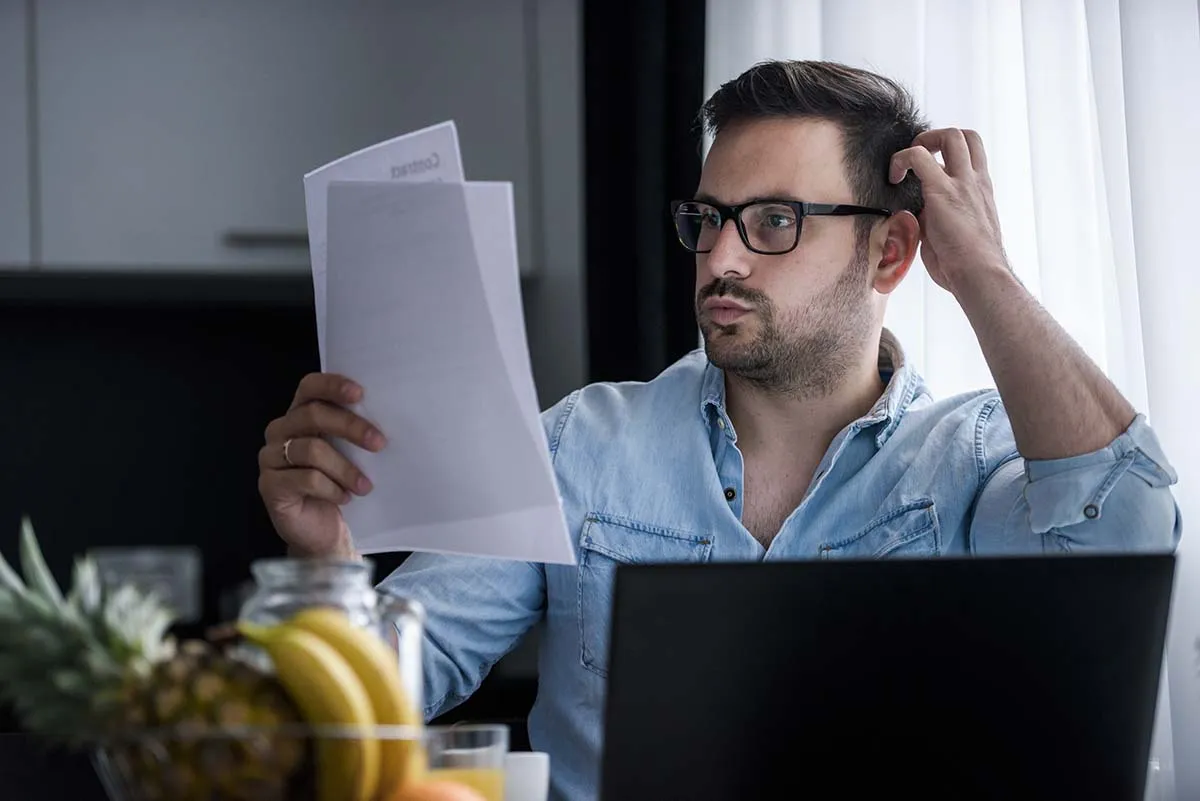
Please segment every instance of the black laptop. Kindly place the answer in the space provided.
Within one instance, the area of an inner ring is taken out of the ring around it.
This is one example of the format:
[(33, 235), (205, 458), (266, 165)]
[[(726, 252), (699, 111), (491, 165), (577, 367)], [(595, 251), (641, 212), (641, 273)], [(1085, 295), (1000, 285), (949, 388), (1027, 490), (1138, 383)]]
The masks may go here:
[(1139, 801), (1143, 798), (1174, 570), (1173, 554), (914, 560), (620, 566), (614, 596), (601, 792), (604, 801), (902, 798)]

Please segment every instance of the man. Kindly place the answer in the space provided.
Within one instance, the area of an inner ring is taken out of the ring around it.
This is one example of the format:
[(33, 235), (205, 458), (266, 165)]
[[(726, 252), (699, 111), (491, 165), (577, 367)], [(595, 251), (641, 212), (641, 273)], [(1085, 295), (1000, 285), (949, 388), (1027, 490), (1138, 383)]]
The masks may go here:
[[(696, 254), (696, 310), (705, 350), (688, 355), (648, 383), (588, 385), (545, 412), (543, 418), (578, 566), (558, 566), (417, 554), (383, 582), (383, 587), (427, 605), (426, 714), (431, 717), (461, 702), (534, 623), (544, 619), (539, 695), (529, 720), (532, 743), (552, 754), (554, 796), (574, 800), (595, 796), (612, 577), (618, 562), (740, 560), (1115, 550), (1172, 550), (1180, 534), (1180, 518), (1169, 488), (1176, 476), (1146, 422), (1016, 279), (1005, 259), (982, 141), (973, 131), (926, 129), (906, 91), (887, 78), (829, 63), (773, 62), (759, 65), (722, 87), (702, 109), (714, 138), (695, 197), (673, 206), (680, 242)], [(261, 454), (261, 492), (279, 533), (297, 555), (353, 554), (338, 505), (371, 490), (370, 482), (321, 437), (344, 437), (370, 449), (405, 446), (399, 431), (391, 442), (345, 409), (362, 391), (343, 376), (304, 377), (288, 414), (270, 424)], [(956, 297), (975, 331), (999, 389), (935, 401), (882, 324), (886, 300), (907, 274), (919, 248), (933, 280)]]

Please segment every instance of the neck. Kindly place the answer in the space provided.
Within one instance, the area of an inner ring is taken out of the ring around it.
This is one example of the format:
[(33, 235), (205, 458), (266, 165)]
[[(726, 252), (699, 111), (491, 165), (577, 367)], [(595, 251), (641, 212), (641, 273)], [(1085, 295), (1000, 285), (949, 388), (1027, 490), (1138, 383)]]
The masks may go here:
[(731, 374), (725, 374), (726, 408), (737, 434), (739, 447), (744, 451), (795, 452), (799, 449), (817, 448), (823, 453), (838, 432), (867, 413), (883, 394), (885, 387), (878, 370), (878, 340), (863, 348), (842, 381), (827, 393), (816, 395), (799, 390), (773, 390)]

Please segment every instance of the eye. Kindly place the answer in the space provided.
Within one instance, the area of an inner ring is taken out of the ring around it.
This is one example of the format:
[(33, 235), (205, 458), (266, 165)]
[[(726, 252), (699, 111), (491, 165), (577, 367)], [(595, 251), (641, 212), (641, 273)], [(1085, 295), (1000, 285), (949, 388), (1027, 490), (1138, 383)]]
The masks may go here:
[(703, 227), (713, 229), (720, 229), (720, 215), (715, 209), (706, 209), (699, 212), (701, 223)]
[(795, 213), (791, 208), (784, 206), (766, 206), (758, 209), (756, 215), (758, 224), (761, 228), (776, 230), (785, 230), (794, 226), (796, 221)]

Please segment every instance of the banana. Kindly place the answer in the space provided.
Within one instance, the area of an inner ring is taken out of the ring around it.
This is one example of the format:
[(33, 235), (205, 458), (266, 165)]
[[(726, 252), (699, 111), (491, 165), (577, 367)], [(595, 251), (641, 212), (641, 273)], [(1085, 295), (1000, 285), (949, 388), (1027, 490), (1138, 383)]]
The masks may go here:
[[(370, 697), (354, 670), (334, 648), (316, 635), (288, 625), (263, 626), (241, 621), (237, 626), (242, 635), (265, 650), (273, 662), (278, 679), (293, 699), (307, 722), (315, 726), (330, 725), (359, 727), (367, 731), (376, 724)], [(316, 743), (317, 801), (370, 801), (377, 792), (380, 772), (380, 744), (375, 738), (351, 737), (319, 737)]]
[[(370, 697), (376, 722), (380, 725), (410, 726), (419, 729), (423, 724), (422, 710), (417, 709), (405, 691), (401, 680), (398, 656), (378, 635), (354, 624), (344, 612), (333, 608), (312, 607), (299, 612), (287, 621), (286, 625), (320, 637), (337, 651), (354, 669)], [(389, 800), (406, 782), (419, 777), (423, 773), (427, 761), (423, 746), (419, 740), (392, 738), (381, 740), (381, 769), (377, 800)]]

